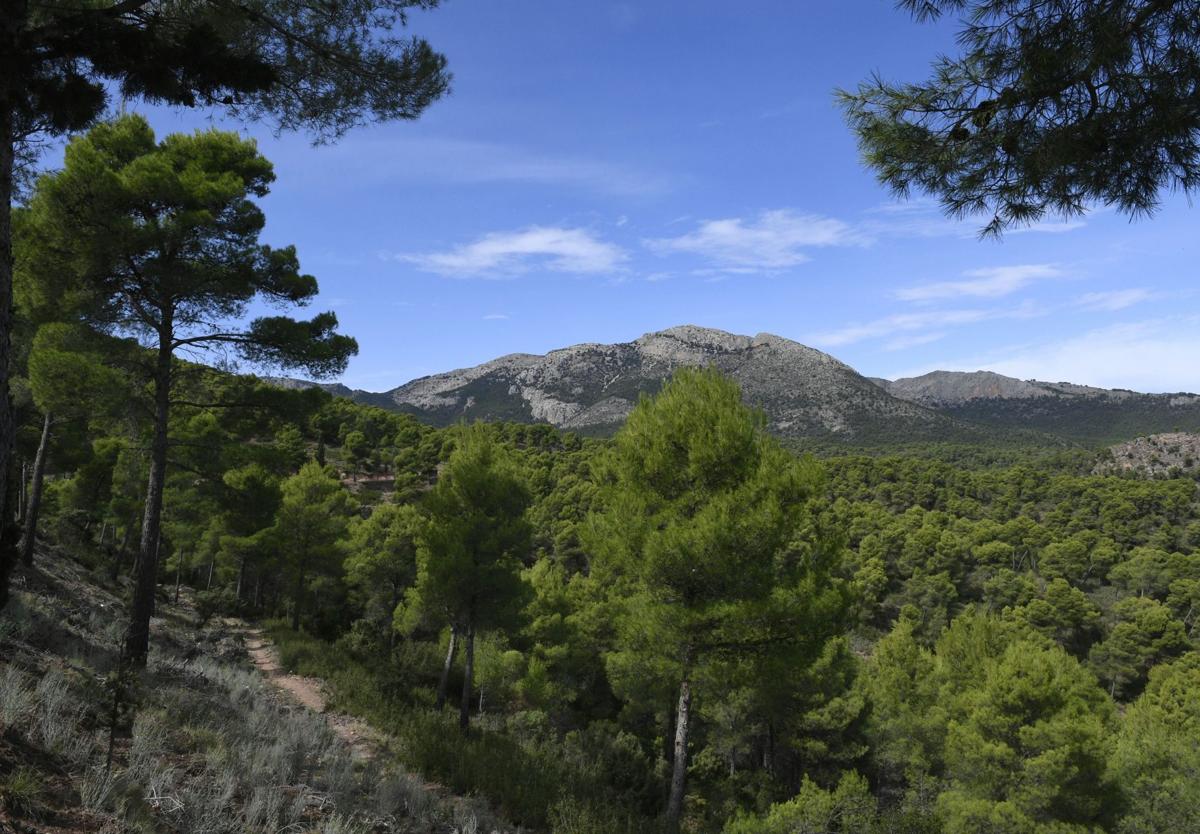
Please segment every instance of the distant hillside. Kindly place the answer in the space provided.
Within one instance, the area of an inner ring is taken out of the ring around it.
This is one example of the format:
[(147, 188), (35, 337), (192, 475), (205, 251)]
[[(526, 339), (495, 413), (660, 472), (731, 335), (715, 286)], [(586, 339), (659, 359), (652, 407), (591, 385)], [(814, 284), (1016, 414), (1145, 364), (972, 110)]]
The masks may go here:
[(1200, 473), (1200, 434), (1173, 432), (1142, 437), (1115, 445), (1105, 451), (1093, 470), (1097, 474), (1118, 474), (1131, 473), (1149, 477), (1163, 477)]
[(1166, 394), (1146, 394), (1120, 389), (1104, 389), (1062, 382), (1052, 383), (1034, 380), (1021, 380), (986, 371), (968, 372), (937, 371), (920, 377), (875, 381), (894, 396), (928, 407), (960, 420), (1007, 430), (1025, 429), (1048, 433), (1077, 442), (1092, 444), (1106, 444), (1157, 433), (1176, 431), (1200, 431), (1200, 396), (1188, 393)]
[(352, 389), (340, 383), (321, 383), (293, 378), (273, 376), (266, 376), (261, 379), (271, 385), (286, 389), (301, 389), (318, 388), (336, 397), (343, 397), (358, 402), (395, 410), (393, 403), (387, 394), (370, 392), (359, 389)]

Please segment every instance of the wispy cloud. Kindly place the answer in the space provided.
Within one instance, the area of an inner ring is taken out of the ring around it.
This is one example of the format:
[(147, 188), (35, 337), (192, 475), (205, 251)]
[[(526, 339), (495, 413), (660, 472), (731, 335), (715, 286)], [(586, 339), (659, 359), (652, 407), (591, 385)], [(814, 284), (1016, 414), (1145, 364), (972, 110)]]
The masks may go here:
[(486, 321), (494, 321), (507, 320), (511, 317), (507, 314), (501, 313), (491, 313), (483, 316), (482, 319)]
[(710, 263), (708, 270), (735, 273), (752, 273), (776, 271), (796, 266), (810, 260), (806, 250), (820, 247), (862, 245), (868, 240), (850, 225), (840, 220), (819, 215), (798, 213), (786, 209), (765, 211), (752, 219), (738, 217), (704, 221), (693, 231), (677, 237), (645, 240), (645, 246), (660, 255), (689, 254), (700, 256)]
[(935, 331), (896, 337), (884, 345), (884, 349), (888, 351), (897, 351), (932, 343), (941, 340), (946, 337), (947, 333), (943, 331)]
[(320, 149), (315, 165), (308, 146), (287, 147), (278, 161), (296, 169), (294, 182), (314, 182), (324, 189), (334, 180), (338, 185), (368, 183), (375, 188), (382, 183), (404, 181), (455, 185), (497, 183), (519, 183), (581, 189), (606, 195), (625, 196), (659, 195), (670, 191), (676, 183), (671, 175), (644, 169), (620, 160), (557, 153), (552, 149), (518, 147), (504, 144), (447, 138), (418, 138), (390, 132), (385, 136), (352, 137), (332, 147)]
[(1045, 264), (1032, 264), (976, 269), (964, 273), (967, 280), (925, 284), (898, 290), (895, 295), (902, 300), (922, 302), (960, 298), (1000, 298), (1011, 294), (1039, 280), (1061, 276), (1062, 272), (1057, 266)]
[(899, 349), (935, 339), (931, 335), (941, 338), (940, 328), (961, 326), (990, 320), (1032, 318), (1045, 314), (1043, 309), (1028, 303), (1014, 307), (997, 309), (963, 309), (935, 310), (912, 313), (902, 313), (815, 334), (810, 339), (817, 344), (832, 347), (842, 346), (875, 339), (892, 338), (889, 349)]
[(1018, 226), (1008, 230), (1005, 234), (1024, 234), (1029, 233), (1052, 234), (1061, 234), (1085, 227), (1088, 223), (1080, 218), (1048, 220), (1039, 221), (1023, 227)]
[(629, 255), (620, 247), (597, 238), (585, 229), (535, 226), (523, 230), (490, 233), (471, 243), (443, 252), (392, 255), (394, 259), (416, 265), (419, 269), (444, 275), (457, 277), (489, 275), (499, 277), (515, 275), (537, 269), (554, 272), (585, 274), (611, 273), (619, 269)]
[(1078, 306), (1086, 310), (1101, 312), (1112, 312), (1122, 310), (1153, 298), (1154, 294), (1150, 290), (1143, 288), (1130, 288), (1121, 290), (1092, 292), (1084, 294), (1077, 299)]
[[(982, 221), (979, 217), (956, 219), (946, 215), (936, 201), (926, 198), (918, 198), (913, 200), (882, 204), (866, 211), (868, 217), (860, 225), (863, 232), (878, 237), (946, 237), (977, 238)], [(1088, 224), (1081, 218), (1041, 220), (1025, 227), (1016, 227), (1006, 231), (1005, 235), (1032, 233), (1058, 234), (1073, 231), (1084, 227)]]

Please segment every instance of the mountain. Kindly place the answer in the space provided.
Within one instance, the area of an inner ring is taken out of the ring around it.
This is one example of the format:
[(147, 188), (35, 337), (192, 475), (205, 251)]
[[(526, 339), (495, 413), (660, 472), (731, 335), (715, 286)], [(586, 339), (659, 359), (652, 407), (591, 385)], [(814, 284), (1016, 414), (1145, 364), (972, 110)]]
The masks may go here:
[(936, 371), (918, 377), (873, 381), (893, 396), (922, 405), (959, 420), (1004, 429), (1030, 429), (1089, 444), (1108, 444), (1148, 434), (1178, 431), (1200, 431), (1200, 396), (1188, 393), (1148, 394), (1121, 389), (1106, 389), (1067, 383), (1017, 379), (986, 371), (964, 372)]
[(840, 361), (819, 351), (769, 333), (750, 337), (694, 326), (679, 326), (620, 344), (581, 344), (540, 355), (514, 354), (471, 368), (420, 378), (387, 393), (395, 407), (444, 426), (460, 419), (500, 419), (547, 422), (566, 429), (597, 433), (609, 433), (622, 423), (642, 393), (655, 393), (678, 367), (714, 365), (742, 385), (747, 402), (765, 411), (771, 431), (786, 437), (831, 437), (864, 438), (886, 428), (908, 437), (934, 437), (960, 429), (954, 422), (924, 407), (893, 397)]
[(1013, 378), (987, 371), (965, 372), (936, 371), (922, 376), (892, 380), (865, 377), (828, 354), (772, 334), (747, 336), (687, 325), (647, 334), (627, 344), (578, 344), (541, 355), (512, 354), (472, 367), (420, 378), (386, 392), (367, 392), (340, 385), (271, 377), (273, 384), (290, 387), (317, 385), (334, 395), (411, 414), (439, 427), (473, 419), (542, 422), (586, 434), (610, 434), (622, 423), (642, 393), (654, 394), (678, 367), (714, 365), (740, 383), (747, 402), (764, 410), (770, 430), (784, 438), (872, 445), (925, 441), (991, 442), (1004, 439), (1041, 445), (1063, 441), (1099, 446), (1163, 432), (1200, 430), (1200, 396), (1189, 394), (1152, 394)]
[(447, 425), (462, 419), (507, 420), (550, 423), (561, 428), (595, 434), (612, 433), (625, 419), (642, 393), (655, 393), (678, 367), (714, 365), (740, 383), (747, 402), (765, 411), (770, 429), (782, 437), (864, 441), (883, 437), (907, 440), (941, 439), (950, 436), (974, 436), (978, 431), (918, 404), (895, 397), (830, 355), (775, 335), (744, 336), (693, 326), (683, 326), (645, 335), (632, 342), (616, 344), (581, 344), (540, 355), (512, 354), (474, 367), (420, 378), (380, 395), (351, 391), (348, 396), (412, 414), (435, 425)]

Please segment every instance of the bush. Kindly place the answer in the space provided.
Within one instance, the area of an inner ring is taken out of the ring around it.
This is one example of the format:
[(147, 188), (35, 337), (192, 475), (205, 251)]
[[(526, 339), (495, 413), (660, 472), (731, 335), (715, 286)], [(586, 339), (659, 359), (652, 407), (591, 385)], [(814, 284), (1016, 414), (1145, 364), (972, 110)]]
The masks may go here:
[[(648, 807), (656, 807), (661, 787), (653, 771), (653, 763), (632, 737), (604, 724), (560, 738), (541, 722), (530, 732), (519, 732), (498, 716), (483, 717), (469, 737), (462, 736), (450, 711), (439, 713), (427, 707), (427, 687), (409, 687), (410, 682), (429, 682), (419, 670), (435, 668), (442, 662), (436, 645), (404, 642), (397, 649), (395, 662), (374, 668), (354, 657), (353, 653), (292, 629), (280, 620), (266, 624), (266, 629), (278, 648), (282, 664), (291, 671), (325, 679), (333, 706), (359, 716), (399, 739), (406, 765), (462, 795), (480, 794), (515, 823), (541, 829), (556, 824), (562, 832), (652, 832), (655, 824), (642, 813)], [(519, 714), (513, 723), (520, 723), (529, 714)]]
[(20, 767), (13, 771), (0, 785), (0, 799), (5, 810), (11, 813), (27, 817), (36, 815), (40, 807), (40, 801), (43, 791), (43, 782), (38, 772), (28, 767)]
[(244, 611), (244, 605), (232, 590), (225, 588), (220, 589), (197, 591), (194, 596), (195, 605), (199, 616), (199, 626), (203, 627), (215, 615), (219, 614), (223, 616), (240, 616)]

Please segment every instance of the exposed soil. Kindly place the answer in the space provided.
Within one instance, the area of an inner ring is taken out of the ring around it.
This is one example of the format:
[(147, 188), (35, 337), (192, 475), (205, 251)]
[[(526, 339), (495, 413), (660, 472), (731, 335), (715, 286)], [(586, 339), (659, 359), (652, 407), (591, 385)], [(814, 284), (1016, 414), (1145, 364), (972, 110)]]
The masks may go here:
[(268, 681), (300, 705), (324, 716), (332, 731), (349, 745), (355, 758), (372, 759), (386, 746), (384, 737), (376, 730), (364, 722), (351, 716), (327, 712), (327, 701), (323, 694), (320, 680), (291, 674), (282, 668), (275, 647), (260, 629), (254, 628), (239, 620), (227, 619), (225, 623), (240, 633), (250, 659)]

